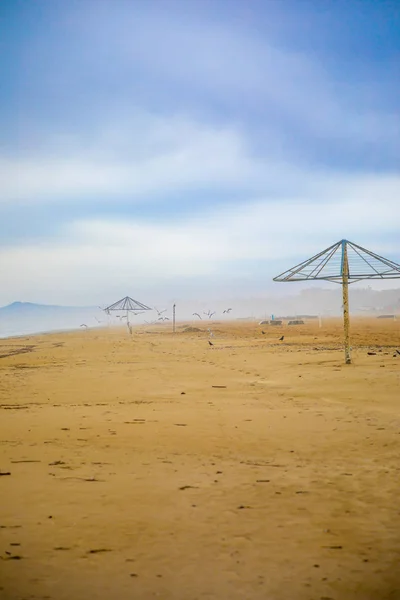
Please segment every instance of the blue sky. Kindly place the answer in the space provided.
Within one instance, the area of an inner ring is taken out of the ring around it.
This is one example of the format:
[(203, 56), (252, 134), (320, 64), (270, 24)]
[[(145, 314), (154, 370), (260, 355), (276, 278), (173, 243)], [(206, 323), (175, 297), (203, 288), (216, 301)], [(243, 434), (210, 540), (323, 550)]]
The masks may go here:
[(400, 35), (400, 8), (397, 1), (341, 0), (262, 1), (214, 0), (5, 0), (0, 3), (0, 49), (2, 55), (0, 105), (0, 238), (1, 304), (17, 300), (79, 304), (104, 303), (126, 294), (157, 303), (179, 290), (180, 296), (199, 294), (206, 298), (211, 288), (240, 294), (272, 289), (271, 277), (344, 237), (400, 262)]

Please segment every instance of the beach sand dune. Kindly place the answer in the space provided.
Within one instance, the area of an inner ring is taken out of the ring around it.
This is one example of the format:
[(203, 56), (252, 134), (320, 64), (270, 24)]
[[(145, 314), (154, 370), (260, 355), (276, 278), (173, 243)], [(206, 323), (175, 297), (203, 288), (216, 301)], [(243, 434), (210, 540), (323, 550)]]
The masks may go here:
[[(125, 329), (84, 331), (0, 341), (0, 598), (7, 600), (38, 599), (70, 600), (104, 599), (221, 600), (392, 600), (400, 598), (400, 354), (400, 321), (357, 319), (352, 321), (353, 365), (344, 365), (341, 320), (282, 328), (252, 323), (195, 323), (199, 331), (186, 331), (181, 325), (173, 335), (170, 325), (138, 328), (131, 337)], [(210, 347), (208, 326), (214, 333)]]

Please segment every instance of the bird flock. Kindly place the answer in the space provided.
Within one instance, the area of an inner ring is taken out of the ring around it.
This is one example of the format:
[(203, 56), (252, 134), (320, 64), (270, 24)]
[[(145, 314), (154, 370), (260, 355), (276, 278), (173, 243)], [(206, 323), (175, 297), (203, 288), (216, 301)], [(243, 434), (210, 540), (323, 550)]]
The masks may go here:
[[(201, 313), (210, 319), (216, 314), (216, 311), (211, 311), (210, 309), (206, 312)], [(201, 320), (203, 319), (201, 315), (197, 312), (195, 312), (191, 315), (197, 317)], [(229, 314), (232, 310), (232, 308), (228, 308), (228, 309), (223, 310), (222, 314)]]
[[(157, 318), (151, 321), (146, 320), (143, 322), (149, 326), (161, 322), (171, 321), (169, 317), (165, 315), (168, 309), (160, 309), (156, 307), (153, 307), (157, 314)], [(114, 315), (121, 321), (126, 320), (128, 330), (131, 335), (133, 332), (132, 326), (129, 320), (129, 312), (132, 312), (133, 316), (137, 316), (141, 312), (127, 311), (127, 315)], [(191, 314), (201, 320), (203, 320), (203, 316), (209, 320), (211, 320), (216, 313), (215, 310), (208, 309), (208, 311), (203, 311), (201, 315), (198, 311)], [(232, 309), (230, 306), (222, 311), (222, 315), (230, 315)], [(207, 331), (210, 338), (214, 337), (214, 333), (209, 327)], [(109, 316), (111, 316), (110, 310), (99, 307), (103, 311)], [(214, 343), (210, 340), (208, 340), (208, 345), (212, 348), (214, 347)], [(285, 336), (283, 335), (278, 338), (280, 342), (284, 342)], [(81, 324), (80, 327), (87, 329), (89, 328), (87, 324)], [(97, 323), (103, 323), (96, 317), (94, 317)], [(263, 329), (260, 334), (265, 335), (267, 334)]]
[[(168, 308), (160, 309), (155, 306), (153, 308), (158, 316), (152, 320), (144, 320), (145, 325), (153, 325), (159, 323), (164, 323), (171, 320), (169, 316), (166, 315)], [(129, 332), (132, 333), (132, 326), (129, 320), (129, 315), (136, 316), (142, 313), (141, 311), (133, 312), (128, 310), (126, 314), (115, 314), (115, 317), (121, 322), (125, 321)], [(214, 310), (208, 309), (207, 311), (199, 312), (195, 312), (191, 315), (201, 320), (205, 319), (210, 320), (218, 313)], [(111, 317), (111, 311), (107, 308), (97, 307), (109, 317)], [(222, 311), (222, 315), (230, 315), (232, 309), (230, 306)], [(105, 323), (96, 316), (93, 318), (99, 325)], [(80, 324), (81, 328), (89, 329), (88, 324)], [(214, 335), (212, 331), (208, 329), (210, 337)]]
[(167, 312), (167, 309), (161, 310), (162, 311), (158, 310), (155, 306), (155, 309), (157, 313), (158, 317), (156, 321), (163, 321), (161, 322), (169, 321), (170, 319), (169, 317), (165, 316), (162, 315), (166, 312)]

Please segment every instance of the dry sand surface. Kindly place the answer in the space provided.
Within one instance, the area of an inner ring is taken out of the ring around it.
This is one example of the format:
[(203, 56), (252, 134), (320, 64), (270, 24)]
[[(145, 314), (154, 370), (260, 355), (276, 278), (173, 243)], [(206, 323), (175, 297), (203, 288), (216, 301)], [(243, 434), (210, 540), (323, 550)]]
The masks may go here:
[(400, 354), (400, 321), (352, 320), (353, 364), (344, 366), (341, 321), (283, 328), (285, 339), (280, 343), (281, 329), (252, 323), (212, 324), (214, 346), (208, 345), (207, 323), (195, 324), (203, 330), (186, 333), (180, 325), (175, 335), (166, 327), (137, 329), (131, 337), (125, 329), (84, 331), (0, 341), (0, 598), (8, 600), (36, 599), (73, 600), (139, 599), (192, 600), (375, 600), (400, 598)]

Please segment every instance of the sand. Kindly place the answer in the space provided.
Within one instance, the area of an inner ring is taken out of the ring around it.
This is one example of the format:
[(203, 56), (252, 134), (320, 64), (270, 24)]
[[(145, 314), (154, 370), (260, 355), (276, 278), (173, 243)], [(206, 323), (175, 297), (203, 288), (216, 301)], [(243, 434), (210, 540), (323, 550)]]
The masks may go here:
[(352, 321), (353, 365), (344, 365), (340, 320), (283, 328), (285, 339), (280, 343), (281, 329), (252, 323), (212, 324), (214, 346), (208, 346), (207, 323), (195, 323), (201, 332), (170, 331), (170, 326), (137, 330), (130, 337), (125, 329), (84, 331), (0, 341), (0, 598), (8, 600), (36, 599), (75, 600), (99, 599), (232, 600), (375, 600), (400, 598), (400, 354), (400, 321), (360, 319)]

